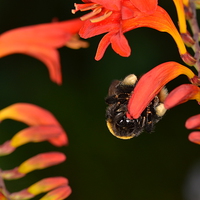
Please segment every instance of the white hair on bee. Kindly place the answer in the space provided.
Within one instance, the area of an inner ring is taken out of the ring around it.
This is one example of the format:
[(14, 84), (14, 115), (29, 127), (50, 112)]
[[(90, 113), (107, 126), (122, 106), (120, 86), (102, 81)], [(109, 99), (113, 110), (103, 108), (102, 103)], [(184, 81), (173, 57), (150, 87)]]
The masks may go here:
[(166, 87), (163, 87), (159, 93), (158, 96), (161, 103), (162, 101), (162, 104), (168, 95), (168, 91)]
[(161, 117), (166, 113), (167, 109), (165, 108), (163, 103), (166, 98), (168, 94), (168, 91), (166, 87), (163, 87), (160, 92), (159, 92), (157, 96), (158, 96), (159, 100), (161, 103), (157, 106), (156, 106), (155, 110), (157, 115)]
[(137, 81), (137, 76), (133, 75), (135, 74), (131, 74), (127, 76), (126, 76), (122, 82), (120, 83), (123, 85), (135, 85), (135, 84)]
[(163, 103), (161, 103), (155, 108), (156, 114), (160, 117), (161, 117), (166, 113), (167, 109), (165, 108)]

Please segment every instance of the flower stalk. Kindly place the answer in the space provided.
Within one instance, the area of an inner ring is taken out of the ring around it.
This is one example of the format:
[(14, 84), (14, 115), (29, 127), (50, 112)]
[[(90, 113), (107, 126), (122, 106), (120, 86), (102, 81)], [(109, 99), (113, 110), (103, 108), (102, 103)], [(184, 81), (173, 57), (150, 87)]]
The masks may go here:
[(196, 60), (196, 64), (195, 62), (194, 66), (198, 73), (199, 78), (200, 76), (200, 52), (199, 37), (199, 33), (200, 31), (198, 23), (197, 16), (196, 6), (194, 1), (189, 1), (188, 5), (185, 9), (185, 13), (187, 17), (187, 20), (189, 24), (193, 35), (192, 35), (194, 42), (194, 44), (190, 47), (193, 49), (194, 53), (194, 57)]

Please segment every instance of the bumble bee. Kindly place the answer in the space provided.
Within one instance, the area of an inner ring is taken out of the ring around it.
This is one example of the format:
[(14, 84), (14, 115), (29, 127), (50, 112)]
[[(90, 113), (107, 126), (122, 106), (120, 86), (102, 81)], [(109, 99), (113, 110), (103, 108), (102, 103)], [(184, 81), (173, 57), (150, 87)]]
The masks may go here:
[(164, 107), (163, 102), (168, 94), (167, 90), (168, 89), (164, 88), (158, 93), (141, 114), (138, 119), (130, 119), (126, 117), (126, 113), (128, 112), (127, 107), (128, 102), (135, 87), (137, 83), (137, 77), (133, 74), (129, 74), (125, 79), (121, 81), (117, 80), (113, 81), (110, 86), (108, 91), (108, 95), (105, 100), (108, 105), (106, 112), (106, 118), (107, 126), (110, 132), (115, 136), (121, 139), (129, 139), (139, 135), (144, 131), (148, 132), (152, 132), (154, 130), (154, 126), (162, 117), (165, 114), (166, 110)]

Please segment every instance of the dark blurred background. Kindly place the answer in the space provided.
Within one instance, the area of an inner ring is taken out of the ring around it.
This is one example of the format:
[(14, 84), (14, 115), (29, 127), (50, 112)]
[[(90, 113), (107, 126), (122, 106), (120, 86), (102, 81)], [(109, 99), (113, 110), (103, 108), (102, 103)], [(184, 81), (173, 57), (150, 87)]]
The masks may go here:
[[(20, 54), (10, 55), (0, 59), (0, 88), (1, 94), (0, 109), (17, 102), (26, 102), (38, 105), (52, 112), (65, 129), (69, 138), (69, 143), (67, 147), (57, 148), (46, 142), (38, 143), (31, 143), (20, 147), (13, 153), (0, 159), (0, 169), (12, 169), (30, 157), (42, 152), (59, 150), (67, 155), (67, 161), (59, 165), (42, 170), (32, 172), (20, 180), (6, 181), (6, 186), (10, 192), (18, 191), (46, 177), (53, 176), (64, 176), (68, 178), (73, 191), (68, 200), (75, 200), (130, 200), (135, 199), (144, 200), (153, 200), (157, 199), (168, 200), (196, 200), (200, 198), (189, 198), (188, 191), (191, 192), (190, 176), (188, 175), (200, 159), (200, 147), (188, 141), (189, 130), (184, 127), (185, 121), (191, 116), (199, 113), (199, 107), (195, 101), (191, 101), (171, 109), (157, 125), (155, 131), (151, 134), (144, 133), (139, 137), (124, 141), (116, 138), (108, 132), (105, 122), (105, 105), (104, 101), (109, 85), (113, 79), (123, 79), (126, 75), (133, 73), (140, 76), (157, 65), (167, 61), (176, 61), (182, 63), (175, 43), (170, 35), (146, 28), (141, 28), (125, 33), (133, 52), (129, 58), (120, 57), (109, 46), (102, 60), (96, 62), (94, 58), (97, 47), (102, 35), (89, 39), (90, 45), (88, 49), (73, 50), (65, 47), (59, 49), (61, 60), (63, 79), (63, 86), (58, 86), (50, 81), (47, 69), (43, 63), (31, 57)], [(55, 17), (61, 21), (81, 16), (84, 13), (70, 14), (75, 2), (79, 3), (82, 1), (64, 0), (50, 1), (32, 0), (1, 0), (0, 13), (0, 33), (18, 27), (49, 22)], [(7, 120), (0, 124), (0, 144), (10, 139), (15, 133), (25, 127), (23, 123)], [(173, 1), (160, 0), (159, 4), (167, 10), (177, 25), (177, 18)], [(187, 77), (181, 76), (167, 84), (169, 91), (183, 83), (188, 83)], [(34, 199), (39, 199), (43, 194)]]

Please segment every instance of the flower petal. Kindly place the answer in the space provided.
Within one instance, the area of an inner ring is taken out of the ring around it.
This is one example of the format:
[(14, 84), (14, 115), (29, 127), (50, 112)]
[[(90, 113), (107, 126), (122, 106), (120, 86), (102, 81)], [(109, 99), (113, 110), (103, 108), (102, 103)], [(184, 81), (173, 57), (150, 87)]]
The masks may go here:
[(130, 56), (130, 54), (131, 50), (129, 45), (128, 42), (123, 34), (119, 32), (114, 32), (114, 31), (106, 34), (101, 40), (98, 46), (97, 52), (96, 53), (95, 60), (100, 60), (103, 56), (106, 50), (110, 43), (114, 51), (120, 55), (126, 57)]
[[(104, 19), (104, 20), (99, 22), (93, 23), (89, 20), (84, 21), (84, 23), (82, 27), (79, 32), (79, 34), (82, 38), (86, 39), (94, 36), (108, 32), (115, 32), (119, 31), (120, 26), (119, 22), (120, 14), (121, 13), (115, 12), (108, 18)], [(99, 15), (95, 16), (98, 17), (98, 16)]]
[(173, 22), (168, 14), (165, 10), (158, 6), (155, 12), (153, 14), (145, 16), (146, 15), (137, 18), (133, 18), (125, 20), (122, 23), (122, 28), (123, 32), (126, 32), (136, 28), (143, 27), (147, 27), (155, 29), (162, 32), (166, 32), (170, 34), (172, 36), (176, 43), (178, 47), (180, 54), (183, 55), (187, 53), (187, 51), (183, 41)]
[(42, 153), (35, 156), (29, 159), (24, 162), (19, 166), (18, 171), (21, 173), (26, 174), (30, 172), (35, 170), (40, 169), (46, 168), (51, 166), (56, 165), (64, 161), (65, 161), (66, 157), (63, 153), (57, 152), (50, 152), (46, 153)]
[(19, 121), (31, 126), (36, 125), (59, 125), (58, 121), (55, 118), (50, 112), (38, 106), (32, 104), (26, 103), (16, 103), (1, 110), (0, 113), (0, 120), (2, 121), (6, 119), (11, 119)]
[(15, 135), (11, 140), (11, 146), (15, 147), (15, 148), (25, 144), (29, 142), (41, 142), (47, 140), (49, 140), (50, 143), (53, 138), (57, 138), (61, 133), (62, 135), (63, 130), (60, 126), (50, 125), (42, 125), (40, 126), (34, 126), (26, 128), (22, 130), (15, 134)]
[(16, 179), (23, 177), (28, 173), (35, 170), (46, 168), (51, 166), (56, 165), (64, 161), (65, 161), (66, 157), (63, 153), (57, 152), (50, 152), (46, 153), (42, 153), (30, 158), (22, 163), (19, 167), (15, 167), (14, 169), (9, 170), (5, 170), (0, 172), (0, 176), (7, 180)]
[(193, 116), (188, 119), (187, 120), (185, 124), (186, 128), (189, 129), (200, 129), (200, 114), (196, 114), (198, 115)]
[(118, 34), (114, 34), (111, 38), (110, 43), (111, 41), (111, 45), (114, 51), (120, 55), (126, 57), (130, 56), (130, 54), (131, 50), (127, 40), (124, 35), (120, 32), (116, 33)]
[(29, 187), (28, 188), (28, 192), (30, 192), (32, 194), (37, 195), (41, 193), (46, 192), (61, 186), (64, 185), (68, 185), (68, 179), (67, 179), (63, 177), (49, 177), (51, 178), (47, 178), (40, 180), (42, 181), (37, 182)]
[(112, 37), (113, 33), (111, 32), (107, 34), (101, 39), (101, 40), (98, 46), (97, 51), (95, 56), (95, 60), (97, 60), (97, 61), (101, 59), (103, 56), (106, 50), (110, 43), (110, 38)]
[(183, 74), (187, 75), (190, 79), (194, 77), (195, 75), (191, 70), (184, 66), (178, 63), (174, 62), (167, 62), (162, 64), (161, 64), (151, 70), (142, 76), (140, 80), (138, 82), (136, 86), (128, 103), (128, 111), (131, 117), (135, 119), (139, 117), (142, 112), (148, 105), (152, 100), (167, 83), (175, 78), (180, 75)]
[(65, 132), (61, 127), (61, 126), (54, 116), (48, 111), (38, 106), (32, 104), (26, 103), (16, 103), (1, 110), (0, 113), (0, 121), (2, 121), (6, 119), (11, 119), (19, 121), (31, 126), (46, 125), (54, 125), (60, 127), (62, 131), (56, 138), (49, 139), (49, 140), (53, 145), (58, 146), (62, 146), (67, 144), (68, 142), (68, 140)]
[(156, 0), (138, 0), (140, 1), (136, 0), (130, 0), (135, 7), (142, 12), (147, 13), (145, 14), (150, 14), (154, 12), (156, 10), (158, 3), (158, 1)]
[(189, 134), (188, 139), (192, 142), (198, 144), (200, 144), (200, 131), (195, 131), (197, 132), (193, 132)]
[(60, 48), (66, 44), (74, 34), (78, 33), (78, 32), (81, 27), (83, 23), (80, 19), (75, 19), (62, 22), (57, 22), (35, 25), (18, 28), (8, 31), (0, 35), (0, 58), (14, 53), (21, 53), (29, 55), (34, 57), (45, 63), (48, 68), (50, 75), (51, 80), (59, 84), (62, 82), (59, 56), (56, 48)]
[(53, 189), (57, 188), (61, 186), (65, 186), (68, 185), (68, 180), (66, 178), (62, 177), (49, 177), (51, 178), (46, 178), (39, 181), (29, 187), (18, 192), (15, 192), (9, 195), (9, 197), (13, 200), (30, 199), (39, 194), (45, 192), (47, 192)]
[(61, 200), (66, 198), (70, 195), (72, 191), (70, 187), (71, 186), (65, 185), (67, 186), (63, 186), (53, 190), (48, 193), (39, 200)]
[(169, 94), (165, 100), (164, 105), (166, 109), (169, 109), (180, 104), (185, 102), (189, 100), (196, 99), (199, 103), (200, 101), (200, 88), (194, 85), (190, 84), (182, 84), (169, 93)]

